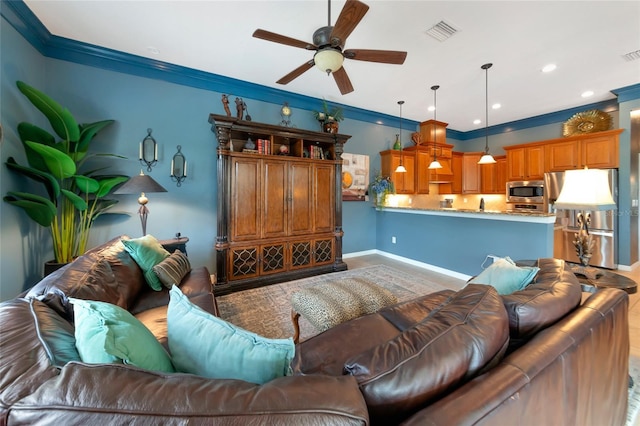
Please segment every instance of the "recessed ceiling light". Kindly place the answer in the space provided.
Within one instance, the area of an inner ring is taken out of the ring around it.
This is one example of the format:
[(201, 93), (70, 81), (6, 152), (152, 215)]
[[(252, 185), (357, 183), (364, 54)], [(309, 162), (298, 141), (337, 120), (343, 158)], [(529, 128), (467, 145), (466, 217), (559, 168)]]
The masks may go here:
[(156, 55), (160, 54), (160, 50), (157, 48), (153, 46), (148, 46), (147, 49), (150, 53)]
[(496, 103), (492, 105), (492, 109), (497, 109), (501, 108), (501, 104), (500, 103)]
[(477, 119), (473, 121), (473, 124), (477, 125), (481, 123), (481, 120), (479, 119)]
[(590, 90), (584, 92), (580, 95), (584, 98), (590, 97), (594, 95), (594, 92)]
[(429, 106), (428, 108), (428, 112), (429, 111), (431, 112), (435, 110), (435, 107), (433, 106)]
[(542, 72), (546, 73), (554, 71), (557, 67), (556, 64), (547, 64), (542, 68)]

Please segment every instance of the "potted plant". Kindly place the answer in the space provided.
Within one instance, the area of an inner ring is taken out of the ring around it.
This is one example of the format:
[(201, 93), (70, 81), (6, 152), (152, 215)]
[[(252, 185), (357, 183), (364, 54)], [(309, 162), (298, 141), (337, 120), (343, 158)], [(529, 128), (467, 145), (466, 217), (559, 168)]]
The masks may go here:
[(88, 159), (99, 155), (120, 158), (124, 157), (112, 154), (93, 154), (88, 152), (92, 140), (102, 130), (112, 124), (115, 120), (105, 120), (87, 124), (79, 124), (68, 110), (40, 91), (18, 80), (17, 87), (37, 109), (41, 111), (48, 120), (55, 134), (60, 140), (46, 130), (30, 123), (23, 122), (18, 125), (18, 133), (24, 148), (28, 165), (21, 165), (12, 157), (8, 158), (6, 165), (11, 170), (40, 184), (38, 192), (8, 191), (3, 201), (23, 209), (30, 218), (40, 225), (49, 228), (51, 232), (55, 263), (67, 263), (85, 252), (90, 230), (96, 218), (118, 202), (105, 198), (117, 185), (127, 180), (128, 176), (118, 175), (98, 175), (99, 170), (82, 170)]
[(315, 111), (313, 112), (315, 119), (319, 121), (323, 130), (324, 131), (330, 133), (337, 133), (339, 127), (338, 123), (344, 119), (344, 113), (342, 108), (335, 106), (330, 108), (327, 102), (323, 98), (323, 107), (322, 111)]
[(379, 172), (369, 186), (369, 192), (372, 196), (373, 202), (376, 207), (384, 206), (385, 199), (387, 194), (395, 194), (395, 187), (393, 182), (390, 177), (384, 176), (383, 177)]

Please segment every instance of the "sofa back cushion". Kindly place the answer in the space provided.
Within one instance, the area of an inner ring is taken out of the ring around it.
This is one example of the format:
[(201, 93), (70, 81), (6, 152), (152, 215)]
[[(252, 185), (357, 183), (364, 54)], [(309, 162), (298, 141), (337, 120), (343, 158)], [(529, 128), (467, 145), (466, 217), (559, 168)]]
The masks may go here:
[(407, 329), (394, 338), (349, 359), (344, 366), (345, 372), (356, 377), (369, 409), (371, 418), (378, 424), (395, 424), (407, 417), (418, 409), (443, 396), (480, 373), (485, 366), (494, 364), (505, 352), (508, 341), (508, 322), (506, 312), (501, 299), (494, 288), (489, 286), (470, 284), (453, 296), (449, 302), (441, 306), (422, 321)]
[(124, 248), (119, 237), (90, 250), (67, 265), (44, 278), (27, 292), (26, 297), (33, 297), (43, 301), (55, 309), (68, 320), (73, 320), (73, 308), (68, 301), (69, 297), (107, 302), (127, 309), (136, 299), (144, 281), (141, 270)]
[(545, 258), (537, 260), (540, 269), (533, 282), (520, 291), (507, 295), (502, 296), (509, 319), (510, 343), (510, 351), (520, 346), (541, 330), (550, 326), (575, 309), (580, 303), (582, 295), (581, 286), (574, 274), (566, 268), (565, 261), (560, 259)]

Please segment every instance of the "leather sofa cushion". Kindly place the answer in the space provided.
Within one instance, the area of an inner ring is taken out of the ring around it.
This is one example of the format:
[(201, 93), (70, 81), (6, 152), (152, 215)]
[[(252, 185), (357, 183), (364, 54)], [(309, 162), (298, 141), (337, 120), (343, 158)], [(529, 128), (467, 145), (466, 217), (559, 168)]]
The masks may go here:
[(32, 393), (43, 383), (60, 373), (58, 369), (70, 361), (79, 361), (80, 357), (76, 350), (73, 327), (46, 304), (34, 299), (16, 298), (0, 304), (0, 419), (5, 420), (4, 409), (12, 406), (15, 402)]
[(73, 317), (73, 309), (68, 301), (68, 297), (108, 302), (128, 310), (130, 304), (136, 299), (144, 281), (141, 270), (126, 251), (120, 241), (121, 237), (117, 237), (97, 247), (90, 250), (67, 265), (44, 278), (27, 292), (26, 297), (35, 297), (51, 306), (67, 319), (71, 321)]
[[(508, 319), (501, 299), (493, 287), (470, 284), (455, 294), (449, 301), (430, 313), (428, 317), (389, 340), (346, 360), (344, 368), (345, 373), (355, 376), (368, 407), (371, 419), (377, 424), (388, 424), (397, 423), (422, 407), (438, 399), (480, 373), (485, 366), (494, 364), (505, 352), (508, 342)], [(371, 329), (369, 335), (376, 331)]]
[(576, 308), (581, 303), (582, 293), (580, 283), (572, 272), (566, 268), (565, 261), (560, 259), (544, 258), (537, 261), (540, 270), (532, 282), (524, 289), (502, 297), (509, 317), (510, 343), (510, 351), (521, 345), (541, 330), (550, 326)]

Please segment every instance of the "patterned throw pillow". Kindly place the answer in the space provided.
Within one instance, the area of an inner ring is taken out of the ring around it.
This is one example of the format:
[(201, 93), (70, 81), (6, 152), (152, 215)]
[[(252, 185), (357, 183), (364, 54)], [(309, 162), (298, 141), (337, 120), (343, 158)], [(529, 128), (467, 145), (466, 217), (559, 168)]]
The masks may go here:
[(174, 284), (179, 285), (184, 277), (191, 271), (191, 265), (186, 255), (179, 250), (175, 250), (171, 255), (158, 264), (153, 267), (153, 272), (156, 274), (160, 281), (165, 287), (170, 288)]

